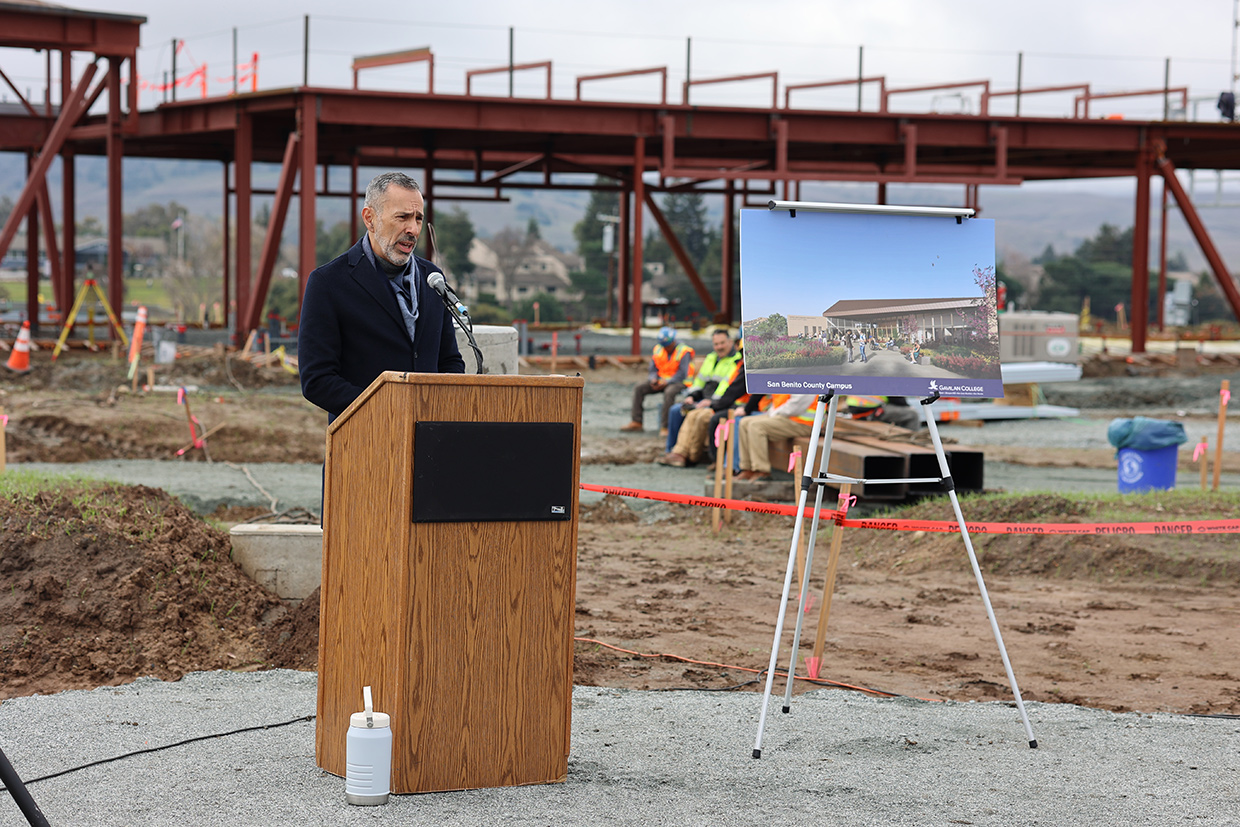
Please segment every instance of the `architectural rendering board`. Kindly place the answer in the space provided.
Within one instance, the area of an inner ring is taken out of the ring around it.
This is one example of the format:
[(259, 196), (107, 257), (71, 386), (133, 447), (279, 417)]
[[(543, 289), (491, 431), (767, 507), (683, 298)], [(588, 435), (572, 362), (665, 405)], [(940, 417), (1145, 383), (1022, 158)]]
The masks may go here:
[(741, 210), (741, 300), (748, 390), (753, 393), (824, 393), (829, 389), (853, 395), (942, 396), (995, 398), (1003, 396), (998, 339), (993, 221), (971, 218), (754, 208)]

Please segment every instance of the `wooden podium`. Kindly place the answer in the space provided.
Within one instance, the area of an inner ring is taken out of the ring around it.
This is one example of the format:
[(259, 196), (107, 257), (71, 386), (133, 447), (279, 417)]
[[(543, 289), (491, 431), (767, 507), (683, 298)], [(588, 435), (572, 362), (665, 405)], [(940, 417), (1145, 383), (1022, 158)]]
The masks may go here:
[(349, 715), (362, 709), (362, 686), (373, 686), (375, 709), (391, 714), (393, 735), (392, 792), (411, 793), (564, 781), (570, 736), (582, 378), (563, 377), (421, 374), (388, 372), (381, 375), (328, 429), (324, 487), (323, 552), (315, 761), (325, 770), (344, 776)]

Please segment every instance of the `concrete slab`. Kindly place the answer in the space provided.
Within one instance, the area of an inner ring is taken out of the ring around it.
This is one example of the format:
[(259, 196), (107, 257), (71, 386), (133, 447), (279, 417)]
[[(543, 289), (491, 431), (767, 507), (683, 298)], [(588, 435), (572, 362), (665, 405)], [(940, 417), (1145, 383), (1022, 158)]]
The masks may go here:
[(322, 527), (309, 525), (264, 524), (239, 524), (230, 530), (232, 549), (231, 557), (251, 578), (286, 601), (297, 603), (314, 591), (321, 584), (322, 556)]

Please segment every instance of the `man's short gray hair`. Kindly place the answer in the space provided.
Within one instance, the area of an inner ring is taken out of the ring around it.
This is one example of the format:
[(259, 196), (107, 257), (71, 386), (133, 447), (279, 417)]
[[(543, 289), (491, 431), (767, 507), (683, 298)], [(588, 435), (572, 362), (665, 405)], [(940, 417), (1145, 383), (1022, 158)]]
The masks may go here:
[(417, 192), (421, 191), (417, 182), (406, 174), (399, 172), (393, 171), (380, 174), (372, 179), (367, 186), (363, 205), (374, 210), (379, 210), (379, 202), (389, 186), (394, 184), (399, 187)]

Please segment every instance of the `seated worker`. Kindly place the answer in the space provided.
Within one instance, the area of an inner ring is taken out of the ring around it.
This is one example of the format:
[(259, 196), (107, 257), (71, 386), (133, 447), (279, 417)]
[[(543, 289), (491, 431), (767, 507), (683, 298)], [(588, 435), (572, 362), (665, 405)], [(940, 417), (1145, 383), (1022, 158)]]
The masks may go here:
[(669, 326), (664, 326), (659, 330), (657, 343), (653, 349), (651, 364), (647, 380), (635, 387), (631, 412), (631, 421), (620, 428), (621, 432), (643, 431), (643, 408), (645, 396), (658, 393), (662, 394), (659, 418), (661, 435), (666, 435), (666, 426), (668, 411), (677, 396), (685, 387), (685, 382), (693, 377), (693, 359), (695, 354), (693, 348), (676, 342), (676, 330)]
[(818, 399), (817, 395), (811, 394), (792, 395), (779, 394), (772, 397), (770, 409), (764, 414), (746, 416), (739, 422), (739, 448), (741, 455), (741, 473), (735, 478), (746, 481), (766, 481), (771, 479), (771, 467), (769, 455), (769, 442), (773, 439), (788, 439), (811, 435)]
[(696, 403), (713, 396), (721, 381), (727, 384), (736, 366), (744, 356), (740, 346), (740, 332), (734, 344), (728, 336), (728, 331), (718, 326), (711, 334), (711, 351), (707, 354), (688, 388), (688, 392), (681, 403), (668, 408), (666, 427), (659, 433), (668, 437), (664, 451), (670, 454), (680, 433), (684, 417), (693, 407), (688, 402)]
[[(736, 398), (734, 420), (738, 429), (741, 418), (767, 411), (771, 406), (771, 396), (759, 394), (742, 393), (745, 383), (745, 370), (743, 362), (738, 367), (738, 371), (729, 390), (729, 396), (734, 391), (740, 395)], [(715, 463), (717, 450), (714, 441), (714, 435), (720, 422), (727, 417), (729, 408), (714, 412), (707, 429), (706, 442), (706, 459), (711, 465)], [(740, 454), (738, 449), (734, 455), (733, 471), (739, 473), (740, 469)]]
[[(700, 461), (709, 437), (707, 426), (715, 413), (728, 410), (745, 391), (743, 374), (736, 383), (743, 356), (725, 329), (716, 329), (712, 334), (712, 353), (708, 355), (699, 369), (682, 407), (688, 407), (678, 431), (677, 441), (667, 454), (655, 461), (661, 464), (680, 467)], [(669, 427), (676, 414), (674, 409), (669, 415)]]

